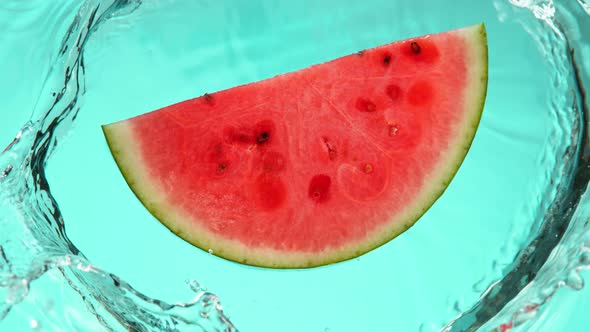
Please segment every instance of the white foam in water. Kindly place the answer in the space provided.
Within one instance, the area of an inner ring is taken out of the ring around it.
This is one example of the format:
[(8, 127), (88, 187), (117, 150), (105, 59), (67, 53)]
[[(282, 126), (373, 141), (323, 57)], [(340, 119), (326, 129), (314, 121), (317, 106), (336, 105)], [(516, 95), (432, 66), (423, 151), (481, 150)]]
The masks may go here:
[[(0, 157), (0, 331), (237, 331), (361, 331), (385, 327), (403, 331), (505, 331), (508, 327), (525, 331), (543, 316), (543, 308), (562, 285), (581, 290), (585, 282), (577, 271), (589, 265), (588, 145), (586, 92), (590, 56), (583, 31), (588, 31), (588, 4), (584, 1), (502, 1), (453, 3), (457, 12), (444, 11), (447, 21), (432, 22), (424, 18), (439, 15), (448, 4), (417, 1), (414, 7), (390, 1), (369, 1), (342, 7), (340, 2), (305, 2), (291, 6), (251, 1), (225, 8), (214, 1), (144, 2), (137, 0), (92, 0), (54, 5), (41, 1), (0, 3), (0, 45), (35, 45), (27, 58), (0, 51), (0, 70), (20, 61), (30, 64), (20, 75), (7, 70), (0, 80), (1, 91), (15, 93), (0, 104), (0, 142), (19, 132)], [(413, 229), (388, 245), (352, 261), (308, 271), (274, 271), (241, 266), (198, 251), (162, 229), (139, 204), (125, 186), (100, 137), (99, 126), (198, 95), (299, 68), (349, 52), (412, 35), (445, 30), (481, 21), (487, 23), (490, 46), (490, 85), (484, 117), (471, 153), (445, 196)], [(330, 39), (334, 47), (317, 47)], [(307, 21), (291, 21), (291, 17), (311, 18)], [(357, 27), (352, 32), (339, 27)]]

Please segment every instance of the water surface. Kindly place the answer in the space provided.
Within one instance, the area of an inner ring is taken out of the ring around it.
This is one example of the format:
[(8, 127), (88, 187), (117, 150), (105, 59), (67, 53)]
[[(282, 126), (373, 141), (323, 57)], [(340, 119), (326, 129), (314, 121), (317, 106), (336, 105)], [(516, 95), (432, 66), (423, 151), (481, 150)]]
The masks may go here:
[[(578, 290), (584, 283), (575, 271), (590, 260), (586, 252), (588, 224), (585, 90), (588, 80), (588, 44), (582, 32), (589, 29), (584, 2), (515, 1), (459, 2), (437, 1), (367, 1), (342, 5), (342, 1), (305, 1), (295, 4), (267, 1), (252, 1), (225, 6), (215, 1), (94, 1), (72, 1), (57, 5), (39, 1), (28, 2), (8, 1), (0, 5), (0, 19), (2, 56), (0, 144), (10, 145), (0, 156), (0, 300), (0, 328), (9, 330), (208, 331), (370, 331), (383, 329), (401, 331), (487, 331), (510, 326), (525, 331), (552, 314), (542, 309), (557, 288), (566, 285)], [(486, 22), (490, 50), (489, 91), (482, 121), (470, 153), (446, 193), (411, 230), (379, 249), (351, 261), (311, 270), (277, 271), (233, 264), (195, 249), (167, 231), (135, 200), (111, 158), (99, 126), (189, 98), (279, 74), (397, 39)]]

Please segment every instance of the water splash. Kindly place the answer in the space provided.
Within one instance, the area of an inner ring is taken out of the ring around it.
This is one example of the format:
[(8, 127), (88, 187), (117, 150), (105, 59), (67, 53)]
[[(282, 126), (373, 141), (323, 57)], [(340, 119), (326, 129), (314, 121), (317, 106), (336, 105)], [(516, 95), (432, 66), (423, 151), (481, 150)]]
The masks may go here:
[[(108, 331), (123, 329), (138, 331), (235, 331), (234, 327), (223, 313), (218, 298), (205, 290), (195, 280), (187, 283), (195, 298), (185, 303), (170, 304), (147, 297), (119, 278), (91, 264), (65, 236), (65, 224), (45, 178), (44, 167), (46, 161), (72, 125), (82, 105), (85, 90), (84, 47), (91, 34), (109, 20), (131, 14), (140, 5), (139, 1), (96, 1), (83, 2), (68, 28), (60, 48), (52, 61), (53, 65), (30, 121), (25, 124), (16, 138), (0, 156), (0, 256), (0, 320), (30, 296), (37, 281), (51, 272), (59, 275), (82, 301), (95, 321), (92, 330), (101, 329)], [(554, 126), (548, 138), (539, 177), (546, 180), (523, 214), (535, 218), (530, 234), (518, 234), (529, 244), (507, 268), (503, 279), (492, 283), (486, 281), (479, 286), (483, 295), (477, 305), (463, 313), (447, 327), (447, 331), (510, 329), (526, 325), (558, 288), (565, 285), (579, 290), (584, 284), (577, 270), (590, 264), (590, 246), (587, 217), (590, 213), (584, 166), (588, 166), (583, 89), (582, 66), (576, 65), (582, 56), (572, 52), (571, 37), (566, 33), (576, 24), (558, 16), (572, 9), (573, 2), (564, 7), (551, 1), (512, 0), (510, 10), (526, 11), (536, 20), (523, 22), (549, 60), (548, 65), (552, 67), (554, 92), (549, 98)], [(586, 1), (578, 0), (579, 9), (589, 12)], [(33, 318), (31, 328), (42, 327), (44, 323)], [(505, 1), (496, 1), (502, 9), (509, 4)], [(460, 302), (457, 310), (466, 310)], [(558, 163), (554, 155), (562, 156)]]
[(589, 15), (590, 15), (590, 2), (589, 2), (586, 0), (577, 0), (582, 9)]
[[(99, 324), (93, 326), (108, 331), (122, 329), (137, 331), (235, 331), (235, 327), (223, 313), (219, 299), (213, 294), (194, 284), (190, 287), (195, 294), (193, 299), (185, 303), (170, 304), (147, 297), (119, 278), (91, 264), (69, 240), (65, 234), (65, 225), (57, 203), (53, 198), (45, 174), (46, 161), (72, 125), (80, 109), (85, 90), (84, 48), (89, 37), (108, 20), (130, 14), (141, 4), (138, 0), (117, 0), (107, 1), (89, 0), (81, 5), (68, 28), (60, 47), (30, 121), (25, 124), (15, 139), (0, 155), (0, 227), (3, 231), (0, 235), (0, 321), (29, 295), (33, 283), (47, 273), (57, 271), (72, 289), (80, 296), (88, 311)], [(34, 319), (30, 321), (32, 328), (39, 328), (39, 322)], [(48, 100), (42, 96), (52, 96)]]
[[(539, 184), (545, 189), (536, 191), (542, 194), (527, 208), (534, 211), (526, 215), (536, 216), (527, 241), (528, 246), (523, 247), (501, 280), (492, 283), (475, 306), (461, 314), (445, 327), (443, 331), (473, 331), (478, 330), (500, 332), (521, 328), (526, 331), (526, 326), (532, 323), (543, 306), (561, 286), (568, 286), (573, 289), (581, 289), (585, 283), (577, 271), (588, 266), (588, 242), (590, 230), (587, 220), (590, 212), (588, 185), (590, 179), (587, 174), (590, 167), (588, 149), (590, 145), (587, 130), (589, 112), (585, 93), (587, 69), (579, 64), (581, 58), (574, 50), (579, 49), (574, 43), (578, 37), (570, 35), (572, 31), (579, 31), (587, 16), (580, 20), (572, 19), (572, 14), (580, 9), (572, 2), (565, 3), (541, 0), (510, 0), (511, 5), (530, 11), (536, 20), (531, 21), (524, 18), (520, 22), (530, 34), (546, 58), (552, 74), (552, 94), (549, 98), (553, 127), (546, 144), (546, 149), (540, 163), (545, 173), (540, 178), (547, 180)], [(501, 2), (497, 0), (496, 7), (500, 10), (510, 11)], [(587, 10), (585, 4), (579, 1), (582, 9)]]

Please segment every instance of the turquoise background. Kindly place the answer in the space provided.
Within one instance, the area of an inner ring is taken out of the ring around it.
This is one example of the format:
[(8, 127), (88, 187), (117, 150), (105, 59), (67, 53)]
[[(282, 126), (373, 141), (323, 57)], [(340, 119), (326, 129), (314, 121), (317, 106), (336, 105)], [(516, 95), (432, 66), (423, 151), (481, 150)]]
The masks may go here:
[[(68, 235), (92, 262), (116, 274), (150, 296), (170, 301), (190, 300), (184, 280), (194, 278), (218, 295), (231, 319), (241, 331), (434, 331), (454, 317), (458, 311), (468, 309), (488, 285), (499, 277), (528, 235), (531, 199), (545, 183), (541, 161), (551, 123), (547, 107), (551, 70), (535, 42), (520, 23), (534, 20), (529, 13), (498, 2), (448, 1), (374, 1), (359, 2), (325, 1), (320, 2), (238, 1), (229, 5), (213, 1), (165, 1), (144, 3), (135, 13), (107, 22), (90, 38), (85, 54), (87, 92), (76, 124), (48, 164), (48, 179), (66, 220)], [(487, 25), (490, 49), (490, 72), (488, 97), (481, 125), (469, 155), (447, 192), (416, 226), (396, 240), (353, 261), (317, 269), (301, 271), (275, 271), (242, 266), (205, 254), (172, 235), (148, 214), (127, 187), (110, 156), (99, 126), (209, 92), (265, 78), (397, 39), (483, 22)], [(78, 4), (73, 1), (59, 5), (36, 0), (17, 12), (18, 2), (9, 1), (0, 7), (0, 42), (0, 146), (6, 146), (37, 105), (49, 96), (39, 96), (62, 35)], [(590, 320), (584, 316), (590, 296), (587, 289), (579, 292), (560, 291), (532, 331), (584, 331)], [(42, 304), (66, 291), (58, 282), (44, 281), (32, 285), (35, 296), (0, 325), (0, 331), (29, 331), (29, 319), (43, 314)], [(64, 302), (70, 321), (76, 321), (80, 303)], [(60, 304), (53, 304), (54, 311), (60, 311)], [(54, 320), (66, 319), (58, 314)]]

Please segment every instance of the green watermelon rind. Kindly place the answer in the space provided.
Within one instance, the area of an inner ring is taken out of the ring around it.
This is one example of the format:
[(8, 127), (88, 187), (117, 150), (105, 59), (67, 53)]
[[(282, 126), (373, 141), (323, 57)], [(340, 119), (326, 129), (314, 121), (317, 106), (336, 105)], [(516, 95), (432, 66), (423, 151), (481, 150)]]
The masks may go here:
[(457, 172), (471, 146), (482, 115), (487, 90), (488, 72), (488, 52), (485, 25), (481, 24), (455, 30), (465, 36), (468, 46), (469, 55), (467, 92), (465, 96), (465, 114), (463, 124), (458, 126), (455, 144), (449, 144), (454, 148), (447, 151), (447, 160), (439, 163), (439, 172), (433, 172), (430, 179), (425, 179), (425, 183), (436, 183), (437, 185), (426, 185), (420, 196), (403, 212), (396, 215), (396, 219), (385, 223), (383, 229), (377, 229), (372, 232), (373, 236), (337, 249), (329, 248), (328, 252), (290, 252), (267, 248), (248, 247), (236, 241), (229, 240), (209, 231), (195, 223), (179, 209), (170, 204), (155, 182), (150, 181), (151, 177), (145, 169), (129, 123), (124, 121), (101, 126), (110, 150), (127, 184), (149, 212), (171, 231), (188, 242), (214, 255), (243, 264), (272, 268), (305, 268), (326, 265), (355, 258), (380, 246), (395, 238), (415, 224), (443, 193)]

